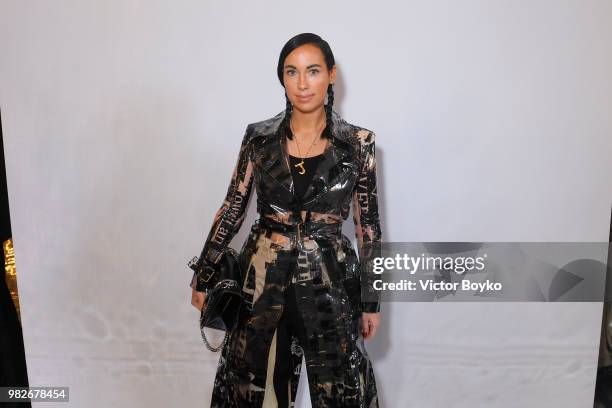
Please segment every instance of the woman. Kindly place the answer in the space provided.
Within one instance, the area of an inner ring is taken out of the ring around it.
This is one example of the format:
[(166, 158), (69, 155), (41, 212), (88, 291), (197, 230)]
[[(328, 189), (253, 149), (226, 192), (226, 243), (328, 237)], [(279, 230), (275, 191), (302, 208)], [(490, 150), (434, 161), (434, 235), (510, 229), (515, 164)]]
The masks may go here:
[(336, 76), (335, 61), (328, 43), (315, 34), (303, 33), (289, 40), (281, 51), (277, 71), (278, 77), (285, 90), (286, 110), (269, 119), (247, 125), (239, 156), (224, 203), (218, 211), (199, 260), (201, 267), (192, 279), (192, 304), (200, 310), (206, 297), (203, 292), (215, 285), (214, 279), (208, 279), (209, 265), (230, 242), (242, 224), (253, 185), (257, 192), (257, 207), (260, 217), (253, 225), (240, 253), (245, 278), (242, 283), (245, 301), (240, 313), (239, 322), (222, 350), (214, 385), (211, 407), (293, 407), (303, 356), (305, 360), (311, 401), (314, 407), (379, 407), (375, 379), (363, 341), (375, 336), (379, 322), (379, 303), (361, 301), (359, 264), (357, 255), (349, 240), (341, 231), (343, 221), (347, 218), (352, 203), (357, 237), (360, 249), (366, 244), (380, 242), (381, 235), (377, 202), (374, 132), (346, 122), (333, 109), (333, 86)]

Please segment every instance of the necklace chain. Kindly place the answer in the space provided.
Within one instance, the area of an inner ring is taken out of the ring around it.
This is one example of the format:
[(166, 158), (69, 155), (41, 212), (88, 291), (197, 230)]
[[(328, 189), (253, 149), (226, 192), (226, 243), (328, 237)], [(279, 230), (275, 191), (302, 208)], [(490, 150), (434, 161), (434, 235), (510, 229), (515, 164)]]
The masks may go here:
[[(313, 141), (306, 152), (307, 153), (303, 156), (302, 156), (297, 139), (295, 141), (296, 146), (298, 150), (298, 153), (301, 159), (307, 158), (306, 157), (310, 151), (310, 150), (316, 143), (320, 138), (322, 129), (325, 125), (326, 122), (324, 121), (318, 132), (318, 138), (316, 135), (313, 139)], [(295, 134), (294, 130), (293, 128), (291, 118), (290, 120), (290, 127), (293, 134), (294, 136)]]
[[(313, 138), (313, 141), (303, 157), (302, 155), (296, 138), (295, 142), (301, 161), (293, 166), (299, 170), (298, 172), (302, 175), (306, 173), (306, 170), (304, 166), (304, 160), (312, 148), (320, 138), (322, 130), (326, 122), (324, 121), (318, 133), (318, 137)], [(295, 136), (295, 132), (294, 132), (291, 119), (290, 120), (290, 128), (293, 135)]]

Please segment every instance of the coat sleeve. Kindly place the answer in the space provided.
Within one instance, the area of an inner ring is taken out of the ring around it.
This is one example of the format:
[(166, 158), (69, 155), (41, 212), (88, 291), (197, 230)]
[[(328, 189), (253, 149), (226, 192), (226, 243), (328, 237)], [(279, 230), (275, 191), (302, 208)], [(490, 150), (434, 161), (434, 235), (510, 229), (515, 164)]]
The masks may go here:
[(206, 282), (198, 279), (229, 244), (240, 228), (244, 220), (253, 184), (253, 175), (252, 148), (249, 142), (250, 124), (245, 131), (241, 145), (237, 162), (234, 168), (226, 195), (220, 208), (216, 213), (209, 233), (196, 265), (197, 269), (193, 274), (190, 286), (199, 291), (204, 291), (212, 287), (216, 283), (213, 278)]
[[(378, 206), (375, 147), (375, 132), (367, 131), (362, 130), (361, 132), (367, 132), (361, 140), (361, 155), (362, 159), (360, 173), (353, 195), (353, 208), (355, 231), (359, 249), (360, 258), (363, 256), (364, 250), (372, 244), (381, 242), (381, 233)], [(380, 308), (379, 302), (362, 302), (364, 312), (372, 313), (379, 312)], [(362, 281), (371, 281), (372, 276), (366, 277), (362, 276)]]

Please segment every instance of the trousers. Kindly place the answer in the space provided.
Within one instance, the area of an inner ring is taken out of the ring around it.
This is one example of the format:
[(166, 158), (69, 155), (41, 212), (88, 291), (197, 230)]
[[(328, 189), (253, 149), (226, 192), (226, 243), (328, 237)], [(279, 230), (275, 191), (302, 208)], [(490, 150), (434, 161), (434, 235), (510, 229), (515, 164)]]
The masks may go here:
[[(291, 390), (289, 381), (295, 370), (293, 354), (304, 354), (310, 394), (313, 407), (347, 406), (347, 401), (343, 401), (341, 387), (345, 383), (343, 370), (350, 365), (350, 357), (339, 348), (346, 347), (348, 339), (341, 325), (336, 324), (335, 319), (315, 320), (333, 309), (330, 304), (330, 296), (321, 283), (310, 280), (290, 284), (285, 292), (285, 306), (276, 327), (276, 346), (273, 373), (273, 384), (278, 407), (289, 407)], [(296, 346), (301, 349), (296, 351)]]

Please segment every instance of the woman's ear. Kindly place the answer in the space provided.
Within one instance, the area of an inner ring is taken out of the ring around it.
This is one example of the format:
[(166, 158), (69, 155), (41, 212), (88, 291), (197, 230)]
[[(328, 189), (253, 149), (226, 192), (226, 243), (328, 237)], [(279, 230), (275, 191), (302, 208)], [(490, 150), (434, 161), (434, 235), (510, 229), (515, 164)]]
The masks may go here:
[(331, 83), (335, 83), (336, 79), (336, 65), (334, 64), (330, 73), (330, 81)]

